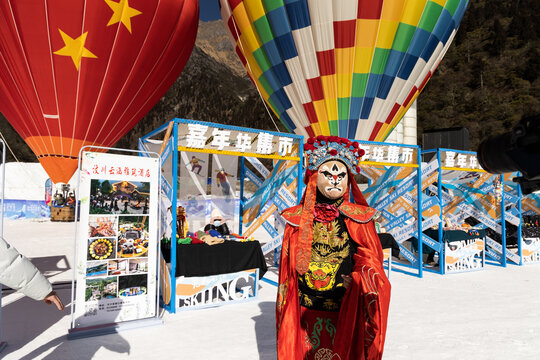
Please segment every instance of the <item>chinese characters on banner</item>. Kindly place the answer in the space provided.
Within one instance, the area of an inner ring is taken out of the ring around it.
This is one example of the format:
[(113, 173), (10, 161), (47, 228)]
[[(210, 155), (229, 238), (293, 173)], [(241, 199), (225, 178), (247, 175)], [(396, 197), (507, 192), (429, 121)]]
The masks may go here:
[(76, 302), (74, 317), (74, 328), (114, 323), (156, 316), (157, 233), (159, 160), (157, 158), (85, 152), (82, 157), (81, 176), (79, 196), (81, 202), (80, 219), (76, 241), (77, 254), (76, 263)]
[(441, 166), (448, 168), (453, 168), (474, 169), (483, 170), (478, 162), (476, 154), (464, 153), (453, 151), (441, 151)]
[(181, 134), (178, 145), (185, 148), (192, 149), (208, 149), (238, 153), (238, 155), (247, 154), (264, 156), (298, 157), (298, 147), (293, 146), (299, 142), (294, 138), (262, 131), (263, 132), (246, 132), (245, 130), (223, 129), (197, 123), (182, 123), (179, 127), (179, 133)]
[(360, 161), (365, 162), (373, 162), (397, 164), (417, 164), (417, 148), (394, 145), (373, 144), (365, 143), (359, 140), (360, 147), (366, 152)]

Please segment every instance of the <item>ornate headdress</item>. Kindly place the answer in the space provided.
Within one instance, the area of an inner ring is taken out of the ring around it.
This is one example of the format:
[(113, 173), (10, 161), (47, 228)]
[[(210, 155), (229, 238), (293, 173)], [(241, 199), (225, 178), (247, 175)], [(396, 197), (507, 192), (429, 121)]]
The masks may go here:
[(315, 171), (325, 162), (331, 160), (340, 160), (347, 166), (354, 176), (360, 172), (359, 164), (361, 157), (365, 154), (364, 150), (360, 148), (358, 142), (335, 136), (319, 136), (308, 139), (304, 149), (308, 159), (307, 170), (308, 168), (308, 175)]

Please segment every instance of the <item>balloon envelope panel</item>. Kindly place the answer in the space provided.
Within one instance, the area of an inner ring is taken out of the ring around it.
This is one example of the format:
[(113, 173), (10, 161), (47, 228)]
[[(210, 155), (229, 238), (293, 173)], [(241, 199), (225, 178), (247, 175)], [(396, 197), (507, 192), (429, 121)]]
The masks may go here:
[(76, 169), (79, 150), (84, 145), (112, 146), (142, 118), (174, 83), (188, 59), (194, 45), (198, 24), (198, 0), (97, 0), (93, 1), (73, 0), (9, 0), (0, 2), (0, 85), (0, 110), (32, 149), (54, 182), (67, 182)]
[(237, 52), (261, 95), (288, 129), (302, 135), (335, 135), (362, 140), (382, 141), (386, 138), (421, 91), (444, 55), (454, 36), (469, 0), (221, 0), (222, 17), (237, 46)]

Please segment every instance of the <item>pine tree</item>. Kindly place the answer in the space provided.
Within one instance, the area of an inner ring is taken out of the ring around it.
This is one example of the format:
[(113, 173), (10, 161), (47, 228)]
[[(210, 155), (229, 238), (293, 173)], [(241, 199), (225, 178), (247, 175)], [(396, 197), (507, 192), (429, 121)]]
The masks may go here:
[(499, 18), (495, 18), (491, 34), (492, 41), (489, 48), (490, 55), (501, 55), (501, 54), (505, 48), (507, 36), (505, 31), (503, 27), (500, 22)]

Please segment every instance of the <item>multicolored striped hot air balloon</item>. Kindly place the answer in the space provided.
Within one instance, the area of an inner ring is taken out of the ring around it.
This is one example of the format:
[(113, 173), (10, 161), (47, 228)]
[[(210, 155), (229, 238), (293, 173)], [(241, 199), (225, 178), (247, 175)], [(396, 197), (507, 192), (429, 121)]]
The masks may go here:
[(304, 135), (335, 135), (362, 140), (382, 141), (387, 137), (428, 81), (451, 43), (469, 0), (220, 0), (223, 19), (237, 44), (237, 52), (265, 101), (289, 130)]
[(146, 114), (172, 85), (185, 65), (194, 45), (198, 24), (198, 0), (5, 0), (0, 3), (0, 111), (28, 144), (54, 182), (68, 182), (76, 169), (79, 150), (86, 145), (112, 146)]

